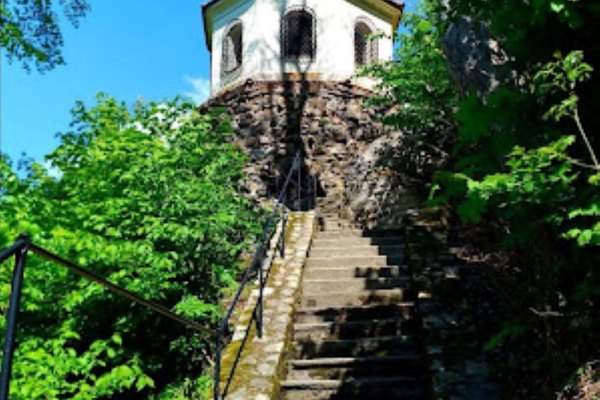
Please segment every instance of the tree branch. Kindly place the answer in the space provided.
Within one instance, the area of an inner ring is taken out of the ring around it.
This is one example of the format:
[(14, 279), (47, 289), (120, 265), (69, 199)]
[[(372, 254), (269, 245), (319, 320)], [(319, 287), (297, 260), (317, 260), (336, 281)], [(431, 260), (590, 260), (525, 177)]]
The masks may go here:
[(536, 315), (543, 318), (556, 317), (562, 317), (565, 315), (564, 314), (554, 311), (539, 311), (533, 308), (530, 308), (531, 311)]
[(583, 127), (579, 116), (578, 107), (575, 107), (573, 116), (582, 137), (589, 152), (591, 157), (594, 164), (597, 169), (600, 168), (600, 164), (599, 164), (593, 148), (587, 136)]
[(600, 166), (588, 164), (584, 163), (572, 158), (568, 157), (567, 156), (566, 160), (575, 165), (583, 168), (590, 169), (596, 171), (600, 171)]

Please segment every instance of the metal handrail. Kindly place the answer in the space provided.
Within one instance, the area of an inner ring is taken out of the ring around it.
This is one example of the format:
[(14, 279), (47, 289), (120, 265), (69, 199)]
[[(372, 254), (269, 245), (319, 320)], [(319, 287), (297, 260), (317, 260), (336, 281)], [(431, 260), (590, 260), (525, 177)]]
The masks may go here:
[(0, 378), (0, 400), (9, 400), (10, 380), (14, 355), (17, 321), (20, 299), (23, 285), (24, 271), (29, 252), (34, 253), (56, 264), (66, 268), (78, 275), (101, 285), (110, 291), (128, 299), (139, 305), (152, 310), (176, 322), (194, 330), (203, 331), (204, 327), (196, 322), (176, 314), (163, 305), (147, 299), (133, 292), (119, 286), (92, 272), (87, 270), (31, 242), (28, 234), (21, 234), (14, 244), (0, 253), (0, 264), (14, 256), (15, 260), (7, 317), (7, 326), (3, 352), (2, 367)]
[[(127, 298), (137, 304), (154, 311), (188, 328), (200, 331), (206, 329), (196, 322), (176, 314), (166, 307), (110, 282), (104, 278), (75, 264), (48, 250), (33, 243), (27, 234), (21, 234), (11, 246), (0, 252), (0, 264), (15, 256), (15, 266), (13, 272), (7, 317), (6, 333), (3, 351), (2, 366), (0, 378), (0, 400), (8, 400), (10, 380), (14, 355), (17, 320), (27, 257), (30, 252), (68, 269), (79, 276), (97, 283), (119, 296)], [(286, 207), (287, 197), (293, 177), (297, 174), (297, 194), (298, 207), (301, 208), (302, 200), (302, 174), (301, 155), (300, 150), (296, 155), (284, 182), (282, 190), (268, 219), (260, 241), (245, 273), (231, 305), (218, 325), (215, 355), (214, 400), (224, 399), (227, 391), (221, 396), (220, 389), (221, 356), (223, 340), (227, 333), (229, 322), (245, 288), (254, 272), (258, 269), (259, 297), (255, 310), (249, 323), (249, 328), (255, 321), (258, 335), (262, 338), (263, 332), (264, 288), (266, 283), (264, 262), (269, 243), (276, 231), (276, 224), (281, 222), (281, 234), (275, 250), (280, 252), (281, 259), (285, 257), (286, 228), (287, 222)], [(316, 181), (313, 176), (314, 195), (313, 208), (316, 203)], [(229, 380), (234, 375), (235, 367), (230, 371)], [(280, 222), (275, 220), (281, 215)], [(241, 345), (238, 357), (243, 349)]]
[[(281, 235), (276, 246), (280, 253), (281, 258), (285, 258), (286, 226), (288, 217), (285, 212), (285, 205), (290, 185), (295, 174), (297, 174), (297, 200), (300, 208), (302, 199), (301, 184), (301, 153), (298, 151), (289, 170), (273, 210), (267, 221), (263, 234), (250, 263), (241, 281), (240, 285), (228, 310), (217, 328), (214, 372), (213, 395), (214, 400), (220, 400), (225, 398), (229, 384), (235, 372), (235, 365), (229, 373), (225, 390), (221, 394), (220, 385), (222, 346), (223, 340), (227, 333), (231, 317), (240, 300), (241, 296), (253, 273), (258, 270), (259, 295), (256, 307), (249, 322), (249, 327), (256, 321), (257, 336), (261, 339), (263, 334), (264, 288), (266, 280), (264, 276), (264, 261), (269, 243), (276, 231), (275, 220), (281, 214)], [(238, 351), (238, 358), (243, 350), (245, 341)]]

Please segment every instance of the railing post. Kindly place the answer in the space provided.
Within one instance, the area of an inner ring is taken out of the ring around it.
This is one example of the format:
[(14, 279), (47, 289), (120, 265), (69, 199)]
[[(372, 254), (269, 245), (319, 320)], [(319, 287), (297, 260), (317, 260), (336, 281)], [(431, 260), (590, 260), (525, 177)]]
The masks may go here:
[(286, 210), (287, 196), (287, 192), (285, 192), (283, 196), (283, 200), (281, 206), (281, 229), (282, 227), (279, 243), (280, 256), (283, 260), (285, 257), (285, 251), (286, 229)]
[(216, 346), (215, 357), (215, 362), (213, 390), (213, 400), (220, 400), (220, 387), (221, 353), (221, 324), (218, 325), (217, 332)]
[(12, 369), (12, 365), (14, 353), (16, 328), (23, 282), (24, 273), (29, 245), (29, 238), (24, 235), (20, 237), (26, 239), (26, 245), (15, 253), (15, 267), (13, 273), (11, 288), (11, 292), (7, 317), (7, 325), (0, 380), (0, 400), (8, 400), (9, 392), (9, 387)]
[(286, 235), (287, 216), (286, 215), (285, 206), (283, 206), (282, 209), (282, 228), (280, 241), (281, 241), (280, 252), (280, 256), (283, 260), (285, 257)]
[(298, 159), (298, 190), (297, 194), (298, 202), (298, 211), (301, 211), (302, 207), (301, 200), (301, 163), (299, 157)]
[(316, 206), (317, 196), (317, 184), (316, 177), (313, 173), (312, 177), (313, 183), (313, 206), (313, 210), (316, 210), (317, 204)]
[(264, 289), (263, 274), (264, 248), (265, 249), (264, 245), (261, 245), (259, 252), (260, 256), (258, 257), (257, 262), (259, 263), (258, 267), (259, 289), (259, 294), (257, 316), (257, 334), (258, 338), (263, 338), (263, 293)]

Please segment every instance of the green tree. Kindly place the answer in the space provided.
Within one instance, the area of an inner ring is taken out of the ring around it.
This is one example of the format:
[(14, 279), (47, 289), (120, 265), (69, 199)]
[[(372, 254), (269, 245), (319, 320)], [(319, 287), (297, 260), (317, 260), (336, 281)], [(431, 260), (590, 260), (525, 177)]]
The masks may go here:
[(84, 17), (91, 8), (86, 0), (61, 0), (57, 6), (56, 1), (48, 0), (1, 0), (0, 5), (0, 47), (7, 56), (9, 61), (20, 61), (26, 70), (30, 70), (34, 64), (38, 71), (43, 72), (65, 63), (62, 55), (63, 37), (59, 25), (59, 8), (64, 17), (74, 26), (78, 26), (80, 19)]
[(404, 133), (400, 143), (388, 157), (390, 163), (413, 177), (429, 180), (434, 172), (448, 160), (456, 135), (456, 125), (453, 119), (453, 112), (458, 103), (458, 96), (449, 77), (442, 49), (441, 38), (443, 32), (431, 19), (433, 15), (430, 6), (423, 5), (421, 12), (404, 16), (403, 23), (405, 31), (397, 36), (396, 41), (398, 46), (394, 60), (365, 67), (359, 74), (372, 77), (378, 81), (377, 89), (378, 95), (372, 97), (369, 102), (372, 106), (382, 107), (390, 111), (381, 117), (384, 123)]
[[(37, 163), (26, 165), (25, 176), (16, 174), (4, 159), (0, 165), (0, 247), (4, 248), (20, 232), (29, 232), (35, 242), (64, 256), (124, 287), (163, 304), (177, 312), (204, 325), (205, 332), (193, 332), (108, 293), (96, 284), (78, 278), (56, 265), (31, 256), (26, 271), (19, 341), (13, 375), (13, 398), (25, 400), (55, 398), (93, 399), (98, 398), (145, 398), (160, 393), (166, 386), (196, 379), (207, 364), (213, 339), (215, 323), (220, 315), (219, 301), (235, 282), (240, 266), (240, 255), (257, 235), (261, 212), (243, 197), (240, 181), (245, 160), (243, 153), (227, 142), (232, 130), (222, 116), (198, 114), (193, 105), (177, 99), (160, 103), (138, 104), (132, 109), (105, 95), (100, 95), (96, 106), (89, 108), (80, 103), (73, 110), (72, 130), (61, 135), (61, 145), (46, 158), (52, 164), (51, 173)], [(12, 264), (7, 262), (0, 267), (0, 303), (6, 308)], [(187, 391), (198, 389), (189, 384)]]
[[(423, 20), (408, 18), (409, 37), (401, 40), (398, 62), (393, 69), (380, 66), (372, 68), (384, 92), (383, 99), (398, 110), (386, 123), (409, 132), (415, 142), (445, 143), (439, 137), (422, 135), (430, 126), (443, 132), (453, 125), (457, 127), (449, 163), (433, 177), (432, 203), (448, 205), (461, 218), (463, 230), (475, 229), (500, 239), (493, 243), (483, 243), (482, 251), (492, 253), (501, 251), (507, 261), (506, 270), (518, 277), (519, 295), (512, 299), (505, 327), (497, 326), (499, 334), (491, 338), (488, 349), (508, 344), (523, 351), (518, 366), (509, 365), (499, 375), (510, 373), (509, 380), (527, 379), (532, 368), (540, 371), (536, 385), (527, 380), (525, 394), (508, 393), (509, 398), (552, 398), (581, 366), (598, 356), (592, 344), (598, 341), (598, 317), (594, 310), (600, 291), (597, 248), (600, 243), (600, 186), (597, 151), (600, 123), (597, 117), (599, 98), (597, 26), (600, 22), (600, 4), (592, 0), (451, 0), (443, 3), (427, 1)], [(498, 76), (511, 76), (510, 82), (501, 82), (489, 95), (473, 94), (454, 103), (443, 56), (433, 52), (448, 26), (464, 18), (483, 22), (507, 56)], [(397, 155), (409, 164), (428, 148), (405, 147), (406, 153)], [(504, 354), (496, 353), (496, 359), (501, 360)], [(507, 365), (515, 361), (506, 356)]]

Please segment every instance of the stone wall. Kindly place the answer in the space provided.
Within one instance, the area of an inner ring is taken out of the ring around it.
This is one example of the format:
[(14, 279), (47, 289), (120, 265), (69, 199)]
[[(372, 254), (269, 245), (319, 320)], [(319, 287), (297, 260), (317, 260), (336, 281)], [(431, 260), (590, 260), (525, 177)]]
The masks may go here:
[(310, 191), (314, 185), (317, 189), (319, 211), (329, 214), (339, 214), (351, 217), (366, 227), (398, 224), (402, 216), (397, 216), (398, 204), (412, 198), (404, 188), (402, 177), (395, 171), (389, 170), (380, 161), (387, 148), (394, 145), (400, 133), (391, 131), (378, 122), (376, 117), (386, 111), (364, 106), (364, 102), (371, 92), (347, 82), (296, 81), (258, 82), (249, 81), (238, 87), (211, 99), (200, 107), (201, 111), (216, 107), (224, 107), (231, 116), (235, 135), (234, 139), (249, 155), (247, 187), (252, 197), (257, 199), (272, 197), (278, 192), (283, 180), (283, 174), (287, 171), (296, 152), (301, 149), (303, 156), (303, 191)]

